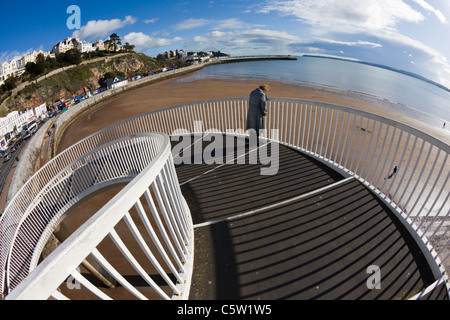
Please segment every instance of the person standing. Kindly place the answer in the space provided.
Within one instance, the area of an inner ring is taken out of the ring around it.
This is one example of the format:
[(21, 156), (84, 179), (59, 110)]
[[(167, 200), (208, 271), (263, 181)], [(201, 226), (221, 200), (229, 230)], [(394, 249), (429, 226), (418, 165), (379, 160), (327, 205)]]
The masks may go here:
[[(257, 141), (259, 141), (260, 130), (263, 130), (265, 127), (264, 119), (267, 113), (267, 107), (266, 103), (268, 99), (267, 94), (269, 90), (269, 85), (262, 85), (250, 93), (249, 102), (249, 107), (247, 115), (246, 130), (252, 130), (256, 131)], [(252, 134), (252, 132), (249, 133)]]

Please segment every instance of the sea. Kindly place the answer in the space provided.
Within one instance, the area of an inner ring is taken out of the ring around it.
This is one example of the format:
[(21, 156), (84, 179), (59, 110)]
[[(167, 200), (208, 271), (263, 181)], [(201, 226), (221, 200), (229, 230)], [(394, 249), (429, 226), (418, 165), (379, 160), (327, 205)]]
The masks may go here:
[(450, 131), (450, 92), (440, 86), (425, 80), (393, 70), (377, 66), (346, 60), (309, 56), (301, 56), (294, 60), (270, 60), (211, 65), (196, 72), (185, 76), (176, 81), (182, 82), (208, 79), (231, 80), (261, 80), (281, 82), (328, 90), (349, 95), (353, 95), (381, 102), (380, 106), (422, 121), (434, 127), (443, 128), (446, 122), (445, 130)]

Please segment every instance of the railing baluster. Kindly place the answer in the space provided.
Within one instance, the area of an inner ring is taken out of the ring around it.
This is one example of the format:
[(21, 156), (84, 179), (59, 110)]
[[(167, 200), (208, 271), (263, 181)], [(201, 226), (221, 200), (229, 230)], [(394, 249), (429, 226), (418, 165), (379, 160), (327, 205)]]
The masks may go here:
[(71, 274), (72, 277), (82, 285), (84, 286), (90, 291), (101, 299), (104, 300), (112, 300), (110, 297), (100, 290), (88, 280), (84, 277), (76, 270), (74, 270)]
[(104, 269), (117, 281), (126, 289), (140, 300), (149, 300), (140, 292), (121, 275), (104, 257), (97, 249), (94, 249), (91, 254)]
[(159, 296), (166, 300), (170, 299), (168, 295), (161, 289), (147, 273), (137, 261), (123, 242), (115, 230), (114, 229), (110, 231), (110, 237), (114, 243), (121, 252), (133, 267), (150, 286), (157, 292)]

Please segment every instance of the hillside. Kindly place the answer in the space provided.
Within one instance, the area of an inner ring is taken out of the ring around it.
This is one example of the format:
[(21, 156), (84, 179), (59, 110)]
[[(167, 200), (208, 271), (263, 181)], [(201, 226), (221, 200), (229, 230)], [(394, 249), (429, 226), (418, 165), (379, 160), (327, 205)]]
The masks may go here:
[(127, 78), (139, 75), (145, 75), (166, 66), (177, 63), (171, 60), (158, 61), (143, 54), (131, 53), (118, 57), (111, 57), (98, 61), (90, 63), (89, 61), (81, 65), (68, 69), (26, 86), (11, 97), (5, 100), (1, 107), (8, 112), (14, 110), (21, 110), (34, 107), (45, 103), (49, 106), (61, 99), (67, 99), (99, 88), (101, 80), (105, 78), (108, 74), (121, 73)]

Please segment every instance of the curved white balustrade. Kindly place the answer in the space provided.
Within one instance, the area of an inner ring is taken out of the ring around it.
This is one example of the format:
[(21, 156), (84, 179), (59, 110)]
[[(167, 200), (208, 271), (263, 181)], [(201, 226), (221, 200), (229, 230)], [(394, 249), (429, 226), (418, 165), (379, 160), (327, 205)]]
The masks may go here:
[[(384, 117), (346, 107), (309, 101), (286, 99), (270, 99), (268, 107), (269, 111), (266, 118), (267, 138), (309, 154), (347, 176), (354, 176), (365, 184), (386, 203), (391, 206), (422, 247), (436, 278), (441, 281), (447, 279), (450, 204), (448, 200), (450, 191), (449, 145), (416, 129)], [(18, 222), (40, 205), (35, 200), (58, 179), (69, 181), (70, 175), (61, 174), (69, 165), (78, 159), (107, 143), (136, 134), (148, 132), (159, 132), (169, 135), (180, 133), (201, 133), (215, 131), (236, 134), (244, 134), (247, 109), (247, 98), (237, 98), (202, 102), (173, 107), (135, 117), (107, 128), (87, 138), (61, 153), (31, 178), (11, 202), (0, 221), (2, 233), (1, 264), (2, 280), (6, 279), (10, 272), (4, 273), (12, 256), (8, 254), (13, 243), (25, 241)], [(137, 205), (123, 193), (122, 200), (115, 198), (116, 203), (110, 203), (98, 213), (99, 217), (111, 214), (112, 207), (125, 200), (129, 207)], [(174, 184), (176, 177), (172, 164), (164, 168), (173, 190), (179, 190)], [(182, 217), (189, 216), (184, 201), (180, 193), (176, 208)], [(105, 231), (126, 256), (126, 251), (117, 235), (110, 229)], [(186, 235), (191, 235), (192, 227), (188, 218), (184, 225)], [(47, 259), (36, 268), (43, 274), (47, 267)], [(61, 251), (67, 253), (75, 248), (66, 246), (64, 241)], [(144, 175), (143, 171), (131, 184), (139, 184)], [(73, 235), (72, 240), (77, 243), (76, 236), (83, 236), (81, 231)], [(95, 174), (94, 165), (90, 165), (91, 174)], [(104, 261), (94, 250), (97, 260)], [(49, 201), (59, 202), (54, 195)], [(50, 213), (63, 209), (47, 209)], [(18, 266), (23, 263), (17, 254)], [(83, 165), (76, 168), (81, 174)], [(80, 190), (87, 187), (80, 182)], [(153, 166), (147, 174), (157, 169)], [(178, 239), (188, 239), (179, 235)], [(81, 275), (74, 273), (75, 278)], [(177, 210), (171, 210), (175, 215)]]

